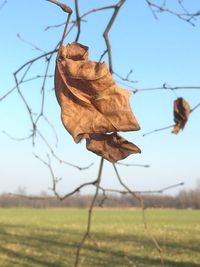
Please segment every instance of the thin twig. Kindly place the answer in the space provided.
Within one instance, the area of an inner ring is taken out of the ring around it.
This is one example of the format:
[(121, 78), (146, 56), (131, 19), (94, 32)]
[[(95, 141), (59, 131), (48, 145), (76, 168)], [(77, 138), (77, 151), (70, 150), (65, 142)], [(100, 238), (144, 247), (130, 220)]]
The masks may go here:
[(77, 32), (76, 39), (75, 37), (75, 41), (76, 43), (79, 39), (80, 34), (81, 30), (81, 19), (79, 13), (79, 4), (78, 0), (75, 0), (75, 4), (76, 18)]
[(43, 117), (47, 124), (49, 125), (53, 132), (56, 140), (55, 144), (56, 148), (58, 144), (58, 136), (54, 126), (52, 124), (49, 120), (44, 114)]
[(69, 22), (70, 21), (71, 13), (69, 13), (67, 17), (66, 23), (64, 29), (63, 33), (59, 46), (58, 54), (57, 55), (57, 59), (59, 56), (59, 52), (63, 44), (64, 40), (66, 36), (66, 33)]
[(146, 88), (136, 88), (126, 84), (126, 86), (134, 90), (131, 91), (134, 93), (134, 94), (140, 92), (150, 91), (165, 90), (172, 90), (170, 91), (179, 90), (200, 90), (200, 86), (177, 86), (173, 87), (169, 86), (165, 83), (164, 82), (163, 86), (158, 87)]
[(200, 107), (200, 103), (199, 103), (191, 109), (190, 113), (191, 113), (199, 107)]
[(143, 137), (153, 133), (161, 131), (174, 127), (174, 123), (173, 125), (171, 125), (157, 129), (151, 131), (144, 134), (143, 133)]
[[(115, 5), (111, 5), (102, 7), (98, 8), (95, 8), (90, 10), (86, 12), (82, 15), (80, 16), (80, 20), (83, 21), (83, 17), (84, 18), (93, 13), (100, 12), (98, 11), (103, 11), (108, 9), (112, 9), (115, 8)], [(60, 23), (60, 24), (48, 26), (44, 29), (47, 30), (53, 28), (61, 27), (62, 26), (66, 24), (64, 23)], [(70, 28), (70, 29), (68, 33), (74, 28), (77, 24), (76, 20), (72, 22), (73, 24)]]
[(34, 139), (36, 127), (33, 117), (33, 113), (31, 109), (30, 108), (29, 103), (28, 105), (27, 101), (22, 93), (20, 89), (19, 84), (16, 73), (12, 74), (14, 75), (14, 77), (16, 85), (17, 91), (25, 106), (29, 115), (30, 120), (32, 124), (32, 132), (33, 130), (32, 138), (32, 142), (33, 146), (35, 144)]
[(103, 37), (104, 37), (107, 49), (109, 64), (109, 69), (111, 74), (113, 73), (112, 58), (111, 47), (108, 35), (111, 28), (117, 16), (120, 9), (125, 2), (127, 0), (121, 0), (115, 5), (114, 10), (114, 12), (106, 27), (105, 32), (104, 30)]
[(139, 82), (135, 80), (130, 80), (129, 78), (133, 71), (134, 70), (130, 70), (128, 74), (127, 73), (126, 77), (124, 77), (119, 74), (115, 72), (112, 73), (115, 75), (123, 81), (129, 82), (131, 83), (135, 83)]
[[(78, 187), (76, 188), (72, 191), (62, 196), (57, 192), (57, 188), (56, 190), (56, 194), (54, 192), (54, 195), (59, 195), (55, 197), (57, 197), (61, 201), (75, 194), (75, 193), (79, 193), (81, 189), (87, 186), (95, 186), (96, 188), (96, 178), (95, 180), (87, 183), (82, 184)], [(99, 186), (99, 190), (101, 190), (103, 194), (102, 193), (103, 197), (102, 199), (98, 205), (101, 207), (105, 206), (104, 205), (104, 202), (108, 199), (108, 195), (107, 197), (106, 193), (116, 193), (124, 195), (128, 194), (130, 193), (126, 190), (108, 189), (104, 188), (101, 186)], [(185, 184), (182, 182), (177, 184), (176, 184), (165, 187), (161, 189), (155, 190), (137, 191), (133, 191), (134, 193), (146, 195), (149, 194), (162, 194), (166, 191), (177, 187), (182, 186)], [(31, 200), (42, 200), (51, 199), (54, 197), (52, 196), (44, 196), (44, 197), (36, 195), (28, 195), (20, 194), (9, 192), (8, 195), (15, 196), (21, 198), (25, 198)], [(49, 168), (48, 163), (43, 161), (39, 156), (35, 155), (35, 157), (41, 161), (43, 163)], [(53, 174), (52, 178), (55, 179), (55, 176), (53, 172), (51, 172), (51, 176)], [(52, 166), (51, 169), (52, 171)]]
[[(42, 75), (37, 75), (35, 76), (24, 80), (24, 78), (22, 81), (22, 79), (17, 83), (20, 85), (24, 83), (25, 83), (38, 79), (44, 78), (44, 76)], [(13, 88), (8, 91), (2, 96), (0, 97), (0, 101), (4, 100), (4, 99), (10, 95), (10, 94), (16, 90), (17, 86), (14, 86)], [(50, 78), (54, 77), (54, 75), (47, 75), (46, 78)]]
[[(153, 1), (146, 0), (146, 2), (150, 8), (155, 18), (157, 19), (157, 17), (156, 13), (161, 13), (163, 12), (168, 13), (175, 16), (184, 21), (189, 23), (193, 26), (195, 26), (195, 25), (192, 21), (195, 17), (200, 16), (200, 11), (194, 12), (195, 13), (190, 13), (185, 10), (184, 11), (186, 12), (182, 13), (176, 12), (168, 8), (163, 5), (159, 5), (152, 2)], [(180, 5), (180, 2), (179, 3)]]
[(61, 164), (65, 164), (69, 166), (73, 167), (81, 171), (84, 170), (88, 169), (93, 165), (95, 164), (93, 163), (89, 164), (88, 166), (82, 167), (76, 165), (68, 162), (60, 158), (56, 155), (54, 151), (50, 145), (47, 141), (46, 139), (38, 129), (37, 128), (37, 133), (40, 137), (42, 140), (46, 145), (49, 149), (53, 157)]
[(39, 51), (43, 53), (45, 53), (47, 52), (41, 49), (37, 46), (28, 41), (21, 37), (21, 36), (18, 32), (17, 35), (18, 39), (32, 47), (33, 50), (35, 50)]
[(13, 88), (8, 91), (2, 96), (0, 97), (0, 101), (1, 101), (8, 97), (11, 93), (15, 91), (17, 87), (15, 85)]
[[(54, 53), (58, 52), (58, 44), (57, 44), (55, 49), (52, 50), (48, 52), (34, 58), (28, 61), (21, 66), (16, 70), (14, 74), (16, 75), (23, 69), (28, 65), (32, 64), (37, 61), (41, 59), (45, 58), (50, 55), (52, 54), (56, 54)], [(49, 0), (45, 0), (47, 1)]]
[(41, 117), (43, 117), (44, 113), (44, 111), (43, 113), (44, 109), (45, 93), (45, 86), (48, 74), (48, 72), (50, 64), (51, 59), (53, 55), (51, 55), (47, 58), (47, 62), (45, 70), (44, 77), (42, 84), (41, 90), (42, 98), (41, 104), (41, 108), (40, 112), (35, 121), (35, 125), (37, 125), (38, 122)]
[(58, 192), (57, 189), (57, 184), (63, 179), (61, 178), (57, 178), (54, 173), (51, 162), (50, 156), (47, 153), (48, 162), (47, 162), (41, 158), (41, 157), (35, 154), (33, 155), (39, 160), (46, 166), (47, 166), (50, 172), (52, 180), (52, 187), (51, 189), (56, 197), (60, 200), (63, 200), (73, 195), (78, 192), (80, 192), (81, 189), (87, 186), (91, 186), (96, 185), (96, 180), (94, 181), (89, 182), (85, 183), (82, 184), (70, 192), (65, 194), (61, 196)]
[[(142, 195), (143, 193), (144, 195), (151, 194), (162, 194), (167, 191), (171, 189), (179, 187), (184, 185), (184, 183), (182, 182), (179, 183), (171, 185), (168, 186), (157, 190), (143, 190), (135, 191), (137, 190), (132, 190), (133, 193)], [(102, 193), (118, 193), (124, 195), (129, 194), (129, 191), (125, 190), (111, 189), (103, 188), (101, 185), (100, 189), (104, 192)]]
[(30, 134), (24, 137), (15, 137), (11, 135), (5, 131), (2, 131), (3, 135), (4, 134), (12, 140), (17, 141), (24, 141), (29, 139), (33, 137), (33, 133)]
[(152, 235), (151, 231), (149, 231), (147, 222), (145, 212), (145, 207), (143, 199), (141, 195), (137, 194), (128, 187), (122, 180), (117, 169), (116, 165), (114, 163), (113, 165), (114, 169), (117, 177), (120, 183), (129, 193), (131, 195), (136, 199), (139, 201), (140, 205), (142, 210), (143, 220), (144, 227), (154, 244), (156, 248), (159, 253), (162, 265), (164, 264), (163, 259), (162, 252), (161, 248), (158, 243), (154, 236)]
[(67, 23), (65, 22), (63, 23), (62, 23), (54, 25), (46, 26), (47, 27), (43, 30), (46, 31), (53, 28), (58, 28), (65, 25)]
[(122, 163), (118, 162), (115, 164), (124, 166), (129, 167), (133, 167), (131, 166), (136, 167), (141, 167), (148, 168), (151, 166), (147, 164), (143, 165), (145, 164), (134, 164)]

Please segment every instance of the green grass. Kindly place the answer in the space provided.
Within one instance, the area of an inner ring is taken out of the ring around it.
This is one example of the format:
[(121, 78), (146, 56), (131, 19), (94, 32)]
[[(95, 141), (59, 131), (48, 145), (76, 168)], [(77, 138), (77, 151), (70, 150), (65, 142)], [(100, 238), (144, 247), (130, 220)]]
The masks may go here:
[[(74, 263), (76, 250), (86, 228), (87, 216), (87, 210), (83, 209), (0, 209), (0, 267), (7, 267), (71, 267)], [(142, 218), (141, 210), (121, 209), (96, 209), (94, 213), (92, 228), (92, 232), (93, 236), (98, 243), (99, 249), (90, 240), (86, 242), (84, 248), (81, 252), (81, 267), (148, 267), (153, 267), (162, 266), (159, 255), (150, 237), (144, 228)], [(157, 240), (162, 248), (162, 256), (167, 267), (200, 267), (200, 211), (186, 210), (159, 210), (147, 210), (146, 212), (149, 230)]]

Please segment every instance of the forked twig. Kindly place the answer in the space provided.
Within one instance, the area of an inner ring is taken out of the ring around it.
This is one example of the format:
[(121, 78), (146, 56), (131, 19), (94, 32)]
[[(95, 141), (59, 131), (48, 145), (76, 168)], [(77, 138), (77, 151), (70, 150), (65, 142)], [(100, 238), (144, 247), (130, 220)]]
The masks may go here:
[(152, 12), (153, 16), (157, 19), (157, 13), (161, 13), (163, 12), (168, 13), (174, 16), (175, 16), (181, 20), (187, 22), (193, 26), (195, 26), (195, 25), (192, 20), (196, 17), (199, 16), (200, 16), (200, 11), (194, 12), (195, 13), (190, 13), (186, 10), (180, 0), (179, 3), (179, 4), (183, 10), (183, 13), (178, 12), (174, 11), (171, 9), (167, 8), (165, 4), (161, 5), (160, 5), (149, 0), (146, 0), (146, 4), (147, 3), (149, 7)]
[(53, 157), (61, 164), (65, 164), (72, 167), (76, 168), (81, 171), (84, 170), (88, 169), (92, 166), (93, 166), (94, 163), (89, 164), (88, 166), (82, 167), (79, 166), (66, 161), (57, 156), (54, 151), (50, 144), (48, 142), (39, 130), (37, 128), (37, 133), (40, 137), (42, 140), (46, 145), (49, 149)]
[(78, 192), (80, 192), (81, 189), (87, 186), (92, 186), (96, 185), (96, 180), (94, 181), (84, 183), (79, 186), (70, 192), (63, 195), (62, 196), (58, 193), (57, 188), (58, 183), (63, 179), (61, 178), (57, 178), (54, 173), (51, 162), (50, 156), (47, 153), (47, 156), (48, 162), (47, 162), (37, 155), (35, 154), (33, 155), (39, 160), (46, 166), (47, 166), (50, 172), (52, 180), (52, 187), (51, 189), (56, 197), (61, 201), (73, 195)]
[(136, 83), (139, 81), (129, 79), (130, 75), (132, 74), (133, 70), (130, 70), (128, 74), (124, 77), (119, 74), (115, 72), (112, 73), (123, 81), (131, 83)]

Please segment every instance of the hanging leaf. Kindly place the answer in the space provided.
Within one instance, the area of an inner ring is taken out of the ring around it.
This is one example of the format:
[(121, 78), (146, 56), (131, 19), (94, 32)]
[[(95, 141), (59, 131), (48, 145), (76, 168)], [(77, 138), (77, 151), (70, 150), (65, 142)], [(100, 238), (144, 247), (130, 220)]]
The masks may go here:
[(86, 145), (88, 150), (92, 151), (97, 154), (97, 155), (102, 156), (106, 159), (112, 162), (116, 162), (120, 159), (124, 159), (125, 158), (131, 154), (135, 153), (139, 153), (141, 152), (139, 148), (137, 146), (130, 142), (125, 139), (116, 133), (111, 133), (113, 134), (93, 134), (89, 136), (90, 137), (86, 139)]
[(179, 131), (184, 129), (186, 123), (187, 123), (191, 110), (189, 103), (184, 99), (181, 97), (179, 98), (177, 98), (174, 102), (174, 120), (175, 124), (172, 133), (177, 134), (179, 133)]
[(129, 102), (130, 92), (127, 90), (122, 90), (115, 82), (105, 63), (96, 62), (88, 60), (88, 47), (77, 43), (67, 44), (67, 47), (62, 46), (57, 57), (55, 75), (55, 85), (56, 95), (61, 108), (61, 115), (62, 121), (65, 127), (77, 143), (82, 139), (85, 138), (87, 142), (87, 149), (97, 154), (102, 156), (111, 162), (115, 162), (124, 158), (133, 153), (141, 153), (139, 148), (118, 135), (116, 132), (121, 131), (133, 131), (141, 129), (131, 110)]

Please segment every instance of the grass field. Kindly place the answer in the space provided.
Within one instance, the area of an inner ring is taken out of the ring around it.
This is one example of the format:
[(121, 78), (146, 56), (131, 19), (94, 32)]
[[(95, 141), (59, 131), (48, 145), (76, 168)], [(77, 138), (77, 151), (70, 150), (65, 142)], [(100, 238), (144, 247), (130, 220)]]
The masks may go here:
[[(0, 267), (7, 267), (70, 267), (74, 266), (75, 252), (86, 227), (87, 217), (87, 210), (82, 209), (0, 209)], [(94, 213), (92, 228), (93, 236), (99, 245), (99, 250), (91, 241), (87, 241), (81, 253), (81, 267), (127, 267), (131, 266), (144, 267), (153, 267), (162, 266), (160, 256), (146, 231), (143, 225), (141, 210), (123, 209), (96, 209)], [(156, 238), (163, 250), (162, 254), (165, 264), (164, 266), (171, 267), (200, 267), (200, 211), (186, 210), (147, 210), (146, 212), (149, 230)]]

